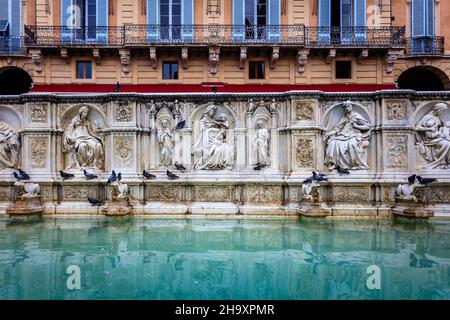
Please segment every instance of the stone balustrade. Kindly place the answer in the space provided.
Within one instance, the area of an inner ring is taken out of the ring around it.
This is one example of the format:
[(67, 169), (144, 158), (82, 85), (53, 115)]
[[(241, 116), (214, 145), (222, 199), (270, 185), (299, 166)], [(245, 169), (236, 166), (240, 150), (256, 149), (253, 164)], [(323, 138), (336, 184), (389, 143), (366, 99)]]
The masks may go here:
[[(291, 92), (283, 94), (125, 94), (30, 94), (0, 97), (0, 211), (9, 206), (16, 197), (14, 171), (19, 168), (29, 173), (32, 182), (40, 185), (45, 214), (101, 213), (100, 207), (91, 206), (88, 197), (109, 201), (112, 197), (112, 188), (106, 182), (112, 170), (119, 172), (128, 189), (132, 214), (261, 214), (296, 215), (301, 203), (302, 181), (316, 171), (327, 174), (328, 180), (320, 185), (320, 202), (328, 208), (330, 215), (390, 216), (395, 202), (395, 190), (413, 173), (439, 180), (426, 188), (418, 189), (415, 197), (436, 216), (448, 215), (450, 211), (450, 128), (450, 93), (423, 93), (402, 90), (359, 93)], [(74, 174), (74, 178), (63, 180), (59, 170)], [(84, 169), (99, 177), (88, 180), (83, 173)], [(166, 173), (167, 169), (180, 177), (171, 181)], [(155, 179), (144, 179), (143, 170), (155, 175)], [(351, 174), (339, 174), (340, 169), (347, 169)], [(178, 170), (174, 164), (185, 166), (186, 170)]]

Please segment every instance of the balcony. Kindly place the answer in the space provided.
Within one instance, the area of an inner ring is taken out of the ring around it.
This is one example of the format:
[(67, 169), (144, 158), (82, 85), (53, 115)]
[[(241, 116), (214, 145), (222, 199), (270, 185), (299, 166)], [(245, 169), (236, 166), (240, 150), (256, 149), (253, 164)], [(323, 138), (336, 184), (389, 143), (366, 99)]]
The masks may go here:
[(24, 37), (14, 36), (0, 36), (0, 55), (3, 56), (24, 55), (26, 54), (26, 48), (24, 45)]
[(56, 26), (25, 26), (25, 42), (28, 47), (35, 47), (39, 48), (52, 47), (115, 47), (120, 48), (129, 47), (166, 46), (209, 46), (213, 45), (222, 46), (273, 46), (319, 48), (404, 48), (406, 44), (404, 27), (307, 27), (303, 25), (276, 25), (260, 27), (237, 25), (188, 25), (172, 26), (150, 25), (126, 25), (119, 27), (90, 27), (74, 29)]
[(408, 38), (406, 49), (406, 54), (412, 56), (435, 56), (444, 55), (444, 37), (432, 36), (426, 36), (422, 37), (418, 37)]

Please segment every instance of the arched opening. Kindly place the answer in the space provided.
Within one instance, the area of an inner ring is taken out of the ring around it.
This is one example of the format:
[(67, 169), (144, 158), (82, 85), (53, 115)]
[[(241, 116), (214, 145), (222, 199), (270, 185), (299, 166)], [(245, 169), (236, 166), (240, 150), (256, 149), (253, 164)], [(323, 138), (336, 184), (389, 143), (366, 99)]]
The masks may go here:
[(28, 73), (22, 69), (15, 67), (6, 67), (1, 69), (0, 70), (0, 95), (14, 95), (26, 93), (30, 91), (32, 84), (32, 79)]
[(400, 89), (410, 89), (418, 91), (433, 91), (450, 90), (450, 80), (448, 76), (442, 71), (436, 68), (428, 66), (418, 67), (414, 67), (403, 72), (399, 77), (397, 82)]

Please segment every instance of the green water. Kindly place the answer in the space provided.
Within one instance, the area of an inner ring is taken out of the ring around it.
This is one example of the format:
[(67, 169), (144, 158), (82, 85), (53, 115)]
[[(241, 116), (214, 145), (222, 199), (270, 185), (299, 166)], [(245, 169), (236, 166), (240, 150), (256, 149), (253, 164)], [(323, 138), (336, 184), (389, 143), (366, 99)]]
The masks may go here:
[[(269, 220), (172, 220), (132, 219), (122, 221), (103, 219), (46, 219), (41, 222), (20, 223), (4, 219), (0, 221), (0, 299), (450, 299), (450, 222), (337, 221)], [(80, 268), (80, 289), (69, 290), (67, 268), (73, 264)], [(372, 275), (366, 271), (371, 264), (380, 267), (379, 288), (368, 290), (367, 279)]]

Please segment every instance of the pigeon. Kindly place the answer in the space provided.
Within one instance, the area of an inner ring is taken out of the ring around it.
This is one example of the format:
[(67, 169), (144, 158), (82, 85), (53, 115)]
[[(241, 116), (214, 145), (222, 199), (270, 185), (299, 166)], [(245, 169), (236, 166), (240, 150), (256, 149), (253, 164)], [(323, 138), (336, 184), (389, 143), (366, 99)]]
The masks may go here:
[(151, 174), (144, 170), (143, 171), (143, 176), (147, 179), (155, 179), (156, 177), (155, 175)]
[(114, 89), (114, 92), (120, 92), (121, 90), (121, 86), (119, 82), (117, 82)]
[(117, 180), (120, 181), (121, 181), (122, 177), (121, 173), (119, 172), (117, 176)]
[(313, 171), (312, 174), (314, 175), (312, 176), (313, 180), (315, 180), (319, 182), (324, 181), (329, 181), (327, 180), (329, 179), (325, 178), (325, 174), (323, 174), (317, 173)]
[(70, 179), (70, 178), (74, 178), (76, 176), (73, 174), (67, 173), (61, 170), (60, 169), (59, 173), (63, 180)]
[(177, 162), (174, 163), (174, 164), (177, 170), (183, 171), (183, 173), (186, 169), (183, 164), (181, 164)]
[(420, 176), (416, 176), (416, 177), (418, 181), (421, 185), (425, 185), (425, 186), (431, 183), (439, 181), (437, 179), (433, 178), (425, 178)]
[(345, 174), (345, 175), (350, 174), (350, 171), (347, 169), (343, 168), (339, 166), (337, 166), (336, 169), (337, 171), (340, 175)]
[(304, 184), (312, 183), (314, 180), (312, 176), (304, 180), (303, 181)]
[(177, 123), (179, 124), (176, 125), (176, 129), (183, 129), (185, 126), (186, 121), (184, 120)]
[(30, 178), (30, 177), (27, 172), (24, 171), (20, 169), (18, 169), (18, 170), (20, 174), (21, 175), (26, 179), (24, 180), (29, 180)]
[(107, 181), (107, 184), (111, 184), (113, 182), (117, 180), (117, 175), (115, 171), (116, 170), (112, 170), (112, 172)]
[(408, 177), (408, 183), (413, 184), (415, 182), (416, 178), (416, 174), (414, 174)]
[(92, 198), (88, 197), (88, 199), (89, 203), (93, 206), (100, 206), (105, 202), (95, 199), (96, 198)]
[(85, 170), (83, 170), (84, 174), (88, 181), (89, 180), (98, 178), (98, 176), (94, 174), (90, 173)]
[(13, 172), (14, 177), (18, 180), (20, 181), (21, 180), (29, 180), (30, 178), (28, 174), (24, 175), (19, 171), (20, 172)]
[(254, 168), (254, 170), (261, 170), (262, 166), (261, 168), (261, 165), (257, 164)]
[(166, 173), (170, 181), (171, 180), (179, 179), (179, 176), (178, 176), (174, 174), (168, 170), (167, 169)]

